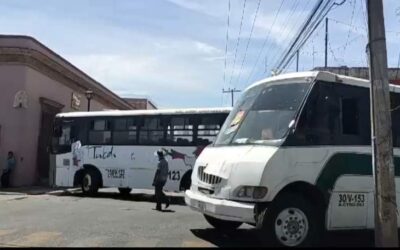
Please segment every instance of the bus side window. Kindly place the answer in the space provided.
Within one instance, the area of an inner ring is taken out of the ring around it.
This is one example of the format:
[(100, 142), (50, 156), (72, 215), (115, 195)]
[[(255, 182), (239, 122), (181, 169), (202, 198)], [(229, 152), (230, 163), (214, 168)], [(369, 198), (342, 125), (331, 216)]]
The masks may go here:
[(164, 129), (163, 124), (161, 120), (161, 117), (144, 117), (143, 120), (144, 120), (143, 125), (140, 129), (139, 134), (139, 143), (145, 145), (154, 145), (163, 144), (164, 140)]
[(218, 116), (214, 115), (202, 115), (204, 116), (200, 116), (199, 123), (197, 127), (197, 145), (208, 145), (214, 142), (221, 128), (221, 124), (220, 119)]
[(168, 145), (184, 146), (188, 146), (193, 144), (193, 121), (194, 120), (189, 117), (183, 117), (178, 116), (174, 117), (170, 117), (167, 127), (167, 141)]
[(396, 147), (400, 147), (400, 94), (398, 93), (392, 93), (394, 92), (390, 93), (391, 115), (392, 119), (392, 124), (393, 146)]
[(111, 123), (109, 120), (103, 119), (96, 119), (91, 121), (90, 125), (89, 136), (89, 143), (92, 144), (96, 145), (109, 144), (111, 143)]
[(137, 144), (137, 120), (134, 118), (117, 118), (114, 120), (113, 137), (113, 144), (116, 145), (133, 145)]
[(332, 88), (330, 83), (317, 82), (313, 88), (301, 115), (295, 132), (295, 136), (297, 143), (308, 145), (324, 145), (331, 144), (333, 141), (337, 132), (338, 125), (336, 120), (339, 115), (339, 111), (337, 107), (337, 98)]

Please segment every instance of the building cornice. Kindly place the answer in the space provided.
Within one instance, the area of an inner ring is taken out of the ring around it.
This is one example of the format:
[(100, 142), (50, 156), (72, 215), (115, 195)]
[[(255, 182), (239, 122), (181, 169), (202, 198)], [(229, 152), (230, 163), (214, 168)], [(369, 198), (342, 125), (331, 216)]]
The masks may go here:
[[(0, 38), (0, 64), (22, 64), (30, 67), (67, 86), (76, 91), (83, 93), (88, 89), (93, 90), (95, 94), (94, 99), (104, 105), (114, 109), (131, 109), (131, 105), (127, 102), (80, 70), (36, 40), (30, 37), (20, 36), (2, 36)], [(31, 46), (27, 43), (23, 46), (10, 45), (1, 43), (1, 39), (23, 39), (33, 41), (36, 46)]]

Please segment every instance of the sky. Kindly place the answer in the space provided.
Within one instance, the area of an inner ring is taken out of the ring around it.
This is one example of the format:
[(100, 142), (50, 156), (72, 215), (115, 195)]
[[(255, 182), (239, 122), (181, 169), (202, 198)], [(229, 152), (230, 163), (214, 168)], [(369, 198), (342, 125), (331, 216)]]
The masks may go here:
[[(286, 49), (315, 4), (318, 0), (56, 0), (0, 0), (0, 34), (7, 34), (32, 36), (98, 81), (122, 97), (148, 97), (160, 108), (218, 107), (231, 105), (230, 94), (222, 94), (222, 89), (234, 88), (242, 90), (255, 81), (269, 76), (282, 53)], [(332, 10), (329, 14), (329, 39), (328, 66), (367, 66), (365, 47), (367, 43), (365, 0), (346, 0), (344, 4)], [(389, 67), (397, 67), (400, 61), (400, 0), (384, 0), (384, 9)], [(323, 23), (300, 51), (299, 70), (308, 70), (324, 64), (324, 50), (325, 28)], [(294, 60), (286, 72), (296, 71)]]

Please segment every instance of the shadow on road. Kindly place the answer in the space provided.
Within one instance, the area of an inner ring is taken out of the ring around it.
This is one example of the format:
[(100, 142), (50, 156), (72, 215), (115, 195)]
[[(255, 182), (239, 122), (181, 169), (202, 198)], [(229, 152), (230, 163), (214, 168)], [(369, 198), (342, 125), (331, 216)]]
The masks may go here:
[[(158, 212), (167, 213), (175, 213), (175, 211), (173, 210), (168, 209), (164, 209)], [(155, 211), (158, 209), (151, 209)]]
[[(62, 196), (78, 197), (85, 198), (97, 198), (112, 199), (129, 201), (142, 202), (149, 202), (154, 203), (155, 201), (155, 196), (151, 194), (136, 193), (132, 193), (127, 195), (123, 195), (118, 192), (99, 192), (94, 196), (87, 196), (82, 193), (83, 192), (77, 191), (73, 192), (65, 191), (61, 193), (51, 194), (49, 195)], [(185, 202), (183, 197), (172, 196), (168, 196), (170, 199), (170, 204), (173, 205), (179, 205), (186, 206)]]
[[(210, 228), (206, 229), (191, 229), (191, 231), (196, 237), (209, 242), (219, 247), (261, 247), (259, 246), (269, 247), (263, 244), (259, 241), (256, 233), (256, 229), (251, 228), (249, 229), (240, 229), (229, 232), (225, 232)], [(321, 247), (374, 247), (374, 235), (373, 231), (342, 231), (338, 232), (331, 232), (324, 235), (320, 244)]]
[(230, 232), (220, 231), (216, 229), (209, 228), (207, 229), (191, 229), (191, 232), (197, 237), (201, 239), (209, 242), (219, 247), (258, 247), (261, 245), (257, 239), (256, 232), (254, 229), (238, 229)]
[(30, 186), (28, 187), (16, 187), (4, 188), (0, 188), (0, 195), (16, 195), (20, 194), (31, 195), (40, 195), (52, 192), (61, 192), (67, 190), (67, 188), (54, 188), (38, 186)]

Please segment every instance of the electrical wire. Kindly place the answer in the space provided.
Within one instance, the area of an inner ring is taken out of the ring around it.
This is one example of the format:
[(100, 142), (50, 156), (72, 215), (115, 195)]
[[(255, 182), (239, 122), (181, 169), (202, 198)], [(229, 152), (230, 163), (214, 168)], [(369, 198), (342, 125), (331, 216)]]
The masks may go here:
[[(290, 36), (289, 35), (294, 32), (287, 32), (285, 37), (284, 37), (283, 41), (287, 40)], [(279, 52), (275, 53), (271, 60), (273, 63), (279, 54)], [(303, 12), (305, 12), (306, 7), (309, 5), (310, 1), (309, 0), (305, 6), (304, 5)], [(300, 15), (296, 18), (293, 19), (297, 20), (301, 20), (300, 16), (302, 12), (300, 12)], [(296, 25), (296, 23), (291, 30), (291, 31), (295, 29)], [(285, 33), (283, 30), (282, 33)], [(290, 40), (289, 43), (287, 44), (290, 44)], [(288, 15), (291, 16), (293, 15)]]
[[(285, 51), (276, 65), (275, 69), (278, 74), (289, 64), (294, 57), (295, 53), (301, 48), (314, 31), (319, 25), (322, 20), (333, 6), (331, 1), (326, 1), (319, 1), (307, 19), (302, 26), (298, 34), (291, 43), (291, 46), (287, 49)], [(325, 5), (321, 5), (325, 2)]]
[(269, 39), (271, 31), (272, 30), (281, 11), (283, 5), (286, 0), (282, 0), (280, 5), (275, 14), (273, 22), (271, 24), (270, 28), (269, 28), (265, 38), (261, 49), (256, 60), (256, 62), (253, 67), (246, 81), (248, 83), (256, 67), (257, 66), (261, 56), (262, 55), (267, 42)]
[(223, 78), (224, 82), (224, 86), (226, 83), (226, 78), (227, 60), (227, 54), (228, 48), (229, 34), (230, 20), (230, 16), (231, 2), (232, 1), (228, 0), (228, 6), (227, 23), (226, 41), (225, 51), (225, 55), (224, 70), (224, 74)]
[[(351, 16), (351, 20), (350, 25), (353, 25), (354, 16), (356, 3), (357, 0), (353, 0), (352, 3), (353, 1), (353, 7)], [(346, 53), (347, 45), (347, 44), (349, 40), (351, 31), (350, 28), (349, 28), (346, 40), (346, 44), (344, 48), (344, 53)]]
[(236, 64), (237, 51), (239, 46), (241, 34), (243, 22), (243, 19), (245, 11), (246, 4), (247, 0), (244, 0), (242, 15), (241, 20), (240, 26), (239, 33), (238, 37), (235, 51), (234, 60), (233, 64), (232, 71), (230, 78), (229, 85), (231, 85), (232, 79), (234, 72)]
[(261, 3), (261, 0), (259, 0), (258, 3), (253, 22), (249, 38), (247, 42), (247, 43), (244, 56), (242, 62), (237, 82), (239, 83), (242, 72), (244, 64), (247, 54), (250, 42), (252, 37), (255, 24), (260, 7)]

